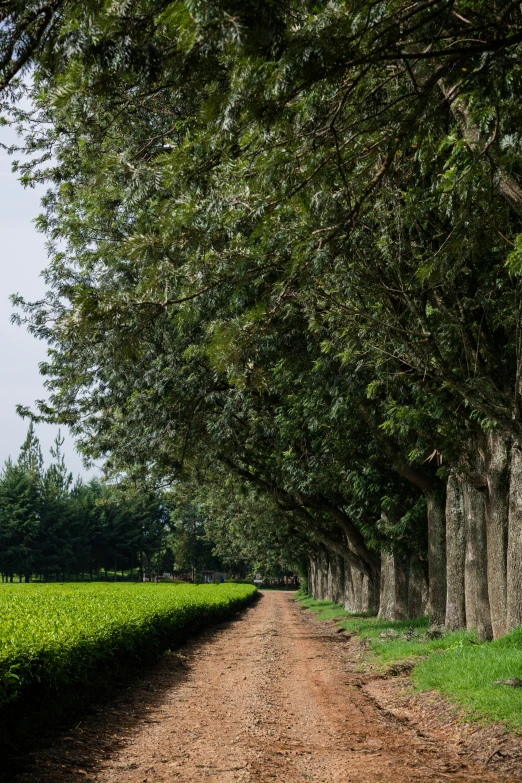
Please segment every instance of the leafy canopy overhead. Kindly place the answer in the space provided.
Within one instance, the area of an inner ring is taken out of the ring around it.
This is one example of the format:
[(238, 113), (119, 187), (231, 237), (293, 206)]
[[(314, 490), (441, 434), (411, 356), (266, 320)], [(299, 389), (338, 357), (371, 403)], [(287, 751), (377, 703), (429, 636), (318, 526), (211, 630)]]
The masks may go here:
[(452, 466), (467, 465), (470, 438), (493, 426), (520, 441), (521, 312), (519, 291), (521, 192), (520, 113), (522, 18), (519, 3), (492, 2), (199, 2), (63, 5), (33, 49), (32, 111), (15, 110), (33, 160), (18, 166), (24, 183), (48, 182), (39, 228), (50, 238), (46, 299), (33, 305), (18, 299), (35, 334), (51, 343), (45, 373), (50, 397), (39, 404), (36, 416), (70, 425), (88, 454), (107, 457), (109, 469), (169, 482), (202, 471), (210, 483), (216, 482), (215, 463), (267, 494), (308, 539), (350, 544), (348, 559), (367, 574), (377, 567), (373, 550), (384, 544), (379, 511), (395, 505), (406, 522), (398, 538), (420, 549), (418, 493), (429, 494), (441, 481), (439, 454)]

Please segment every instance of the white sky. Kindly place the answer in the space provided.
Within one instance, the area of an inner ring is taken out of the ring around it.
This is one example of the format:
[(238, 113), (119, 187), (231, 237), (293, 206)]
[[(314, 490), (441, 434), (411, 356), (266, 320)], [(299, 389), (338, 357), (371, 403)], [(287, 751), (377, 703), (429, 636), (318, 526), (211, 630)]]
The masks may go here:
[[(0, 369), (0, 466), (10, 455), (16, 459), (30, 422), (18, 416), (15, 409), (17, 403), (32, 407), (34, 400), (46, 397), (38, 366), (46, 357), (46, 345), (28, 334), (25, 328), (10, 324), (10, 317), (13, 311), (9, 297), (12, 293), (21, 293), (28, 301), (41, 297), (44, 291), (44, 285), (40, 273), (48, 263), (44, 236), (36, 231), (33, 221), (40, 211), (39, 202), (44, 189), (24, 189), (11, 171), (12, 157), (0, 148)], [(67, 467), (76, 475), (80, 474), (86, 478), (97, 474), (97, 469), (86, 470), (68, 432), (61, 430), (65, 438), (64, 449)], [(36, 429), (46, 462), (49, 457), (49, 449), (57, 433), (57, 428), (49, 425), (38, 425)], [(10, 128), (0, 127), (0, 142), (10, 144), (17, 140)]]

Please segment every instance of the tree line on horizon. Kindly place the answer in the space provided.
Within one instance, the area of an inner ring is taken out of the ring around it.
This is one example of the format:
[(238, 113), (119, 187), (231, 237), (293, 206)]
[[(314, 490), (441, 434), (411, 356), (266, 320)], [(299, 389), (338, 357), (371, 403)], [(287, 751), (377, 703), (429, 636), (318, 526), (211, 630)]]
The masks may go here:
[(45, 468), (39, 441), (31, 424), (17, 460), (7, 459), (0, 473), (0, 573), (2, 581), (56, 580), (108, 578), (109, 571), (112, 579), (123, 578), (125, 572), (132, 578), (143, 574), (143, 569), (164, 550), (168, 515), (157, 494), (151, 493), (135, 498), (122, 499), (116, 486), (103, 485), (96, 477), (85, 483), (79, 476), (75, 481), (67, 468), (62, 451), (63, 439), (59, 432), (51, 449), (52, 462)]
[(244, 536), (237, 536), (234, 545), (230, 529), (231, 519), (227, 517), (227, 530), (222, 531), (219, 518), (210, 520), (205, 503), (194, 506), (185, 492), (165, 492), (139, 486), (137, 491), (123, 482), (106, 482), (97, 477), (85, 482), (80, 476), (75, 479), (67, 468), (62, 450), (63, 439), (59, 431), (50, 450), (52, 461), (46, 468), (38, 438), (31, 422), (17, 460), (7, 459), (0, 471), (0, 578), (2, 582), (56, 581), (137, 580), (159, 576), (166, 572), (184, 579), (201, 581), (203, 570), (228, 571), (239, 577), (251, 576), (261, 569), (264, 576), (277, 579), (289, 574), (289, 568), (281, 568), (281, 548), (264, 540), (265, 557), (259, 557), (260, 546), (258, 541), (247, 546)]
[[(241, 577), (260, 567), (267, 572), (267, 563), (250, 563), (247, 552), (231, 552), (228, 543), (221, 558), (213, 552), (216, 546), (206, 532), (204, 511), (156, 490), (131, 492), (128, 487), (94, 478), (87, 482), (68, 471), (62, 451), (63, 438), (58, 434), (51, 449), (52, 462), (46, 468), (34, 427), (31, 423), (16, 462), (9, 458), (0, 471), (0, 578), (2, 582), (56, 581), (137, 580), (159, 576), (166, 572), (190, 579), (200, 578), (204, 569), (224, 570), (223, 560)], [(268, 572), (275, 576), (274, 567), (269, 565)]]
[[(484, 640), (522, 624), (522, 231), (522, 138), (520, 133), (522, 73), (522, 12), (519, 4), (497, 0), (356, 0), (140, 1), (107, 4), (53, 0), (44, 7), (8, 0), (0, 35), (5, 117), (20, 128), (27, 157), (16, 165), (22, 184), (47, 183), (38, 225), (49, 241), (46, 297), (35, 304), (15, 296), (19, 320), (51, 347), (44, 367), (49, 399), (20, 413), (71, 427), (86, 455), (106, 459), (106, 470), (145, 487), (174, 486), (205, 512), (220, 546), (278, 557), (308, 571), (310, 590), (357, 608), (375, 608), (392, 617), (428, 610), (434, 626), (475, 628)], [(23, 84), (24, 68), (31, 67), (31, 84)]]

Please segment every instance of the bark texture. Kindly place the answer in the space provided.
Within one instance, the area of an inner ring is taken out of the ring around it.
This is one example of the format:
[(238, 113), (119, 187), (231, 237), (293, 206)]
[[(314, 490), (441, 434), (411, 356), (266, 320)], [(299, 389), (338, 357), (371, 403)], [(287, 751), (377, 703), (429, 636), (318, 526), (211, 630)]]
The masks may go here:
[(468, 479), (463, 480), (466, 541), (465, 574), (465, 600), (466, 624), (468, 629), (476, 629), (478, 638), (482, 640), (492, 639), (492, 630), (487, 577), (487, 550), (485, 504), (484, 494), (475, 488)]
[(326, 599), (330, 601), (334, 601), (333, 597), (335, 590), (335, 582), (337, 577), (336, 570), (336, 566), (335, 557), (330, 556), (328, 559), (327, 578), (327, 584)]
[(311, 561), (312, 583), (310, 590), (311, 595), (317, 600), (326, 600), (328, 585), (328, 556), (325, 548), (321, 547), (315, 554)]
[(319, 596), (318, 600), (327, 600), (328, 588), (328, 570), (329, 558), (327, 550), (323, 547), (321, 547), (319, 561)]
[(359, 613), (363, 611), (368, 611), (368, 604), (364, 605), (363, 596), (363, 582), (369, 578), (365, 576), (359, 571), (353, 569), (352, 574), (353, 596), (353, 612)]
[(355, 573), (357, 573), (350, 565), (345, 563), (344, 572), (344, 596), (343, 605), (345, 610), (349, 612), (355, 611), (354, 606), (354, 599), (353, 578)]
[(338, 555), (329, 555), (328, 574), (328, 600), (330, 600), (336, 604), (344, 604), (344, 560)]
[(509, 500), (507, 567), (507, 631), (522, 624), (522, 479), (522, 449), (518, 444), (514, 444), (511, 453)]
[(398, 620), (406, 619), (408, 616), (408, 600), (409, 578), (409, 563), (394, 555), (395, 585), (395, 619)]
[(376, 575), (371, 579), (364, 574), (362, 582), (362, 611), (377, 612), (379, 608), (380, 588), (381, 577)]
[(428, 604), (428, 583), (424, 572), (420, 566), (420, 563), (414, 563), (410, 568), (408, 586), (408, 618), (424, 617), (427, 612)]
[(447, 594), (445, 628), (449, 631), (466, 628), (465, 595), (465, 560), (466, 550), (464, 504), (462, 487), (459, 479), (454, 473), (448, 477), (446, 499), (446, 543), (447, 565)]
[(308, 590), (309, 594), (315, 598), (317, 594), (317, 557), (315, 554), (310, 556), (309, 561), (309, 579)]
[(344, 606), (345, 610), (353, 613), (359, 613), (363, 611), (368, 611), (368, 594), (364, 595), (364, 583), (368, 581), (368, 577), (362, 573), (359, 569), (352, 567), (346, 562), (344, 564)]
[(445, 622), (446, 602), (446, 553), (445, 530), (445, 499), (441, 491), (436, 489), (426, 495), (428, 530), (428, 554), (429, 576), (429, 604), (430, 624), (436, 626), (443, 626)]
[[(383, 552), (381, 556), (380, 601), (378, 616), (384, 619), (393, 620), (399, 620), (406, 619), (409, 615), (410, 566), (408, 562), (393, 554)], [(419, 599), (419, 610), (421, 601)]]
[(486, 500), (487, 569), (489, 597), (493, 637), (498, 638), (507, 632), (507, 554), (509, 499), (509, 442), (505, 434), (493, 432), (488, 434), (487, 445), (488, 460), (487, 467), (487, 476), (488, 490)]
[(390, 620), (396, 619), (395, 614), (396, 591), (395, 576), (395, 557), (392, 553), (382, 552), (381, 557), (380, 601), (378, 617), (383, 619)]

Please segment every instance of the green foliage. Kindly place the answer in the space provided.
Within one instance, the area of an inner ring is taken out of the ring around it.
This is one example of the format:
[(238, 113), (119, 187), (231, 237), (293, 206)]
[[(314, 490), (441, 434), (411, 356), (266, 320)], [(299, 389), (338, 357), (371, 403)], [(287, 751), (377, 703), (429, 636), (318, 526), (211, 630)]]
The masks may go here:
[(37, 536), (40, 522), (39, 517), (40, 501), (39, 488), (33, 474), (27, 472), (23, 466), (7, 461), (0, 476), (0, 574), (30, 574), (34, 566), (35, 553), (34, 548), (34, 542)]
[(106, 578), (109, 570), (143, 571), (143, 564), (146, 558), (150, 570), (163, 572), (167, 536), (171, 531), (165, 495), (143, 486), (139, 492), (124, 491), (122, 483), (103, 484), (96, 479), (84, 484), (80, 479), (75, 482), (66, 467), (61, 448), (63, 441), (59, 432), (51, 450), (52, 462), (45, 470), (39, 443), (31, 424), (17, 462), (7, 461), (0, 475), (0, 571), (2, 578), (13, 580), (15, 576), (28, 581), (34, 576), (46, 580), (80, 575), (89, 578), (103, 570)]
[[(285, 562), (295, 563), (321, 543), (338, 552), (350, 540), (352, 562), (366, 574), (378, 569), (376, 553), (384, 549), (426, 557), (425, 487), (442, 495), (445, 470), (468, 468), (475, 440), (492, 426), (521, 441), (518, 244), (522, 197), (506, 196), (506, 182), (520, 173), (521, 10), (517, 4), (445, 0), (434, 4), (337, 0), (328, 3), (216, 0), (206, 3), (135, 1), (60, 5), (53, 27), (28, 48), (35, 64), (30, 94), (35, 111), (11, 110), (23, 131), (29, 159), (17, 165), (23, 184), (48, 183), (38, 224), (50, 242), (46, 297), (35, 303), (14, 297), (32, 333), (52, 345), (43, 371), (49, 395), (31, 415), (71, 427), (86, 455), (105, 460), (110, 475), (126, 474), (136, 486), (204, 483), (215, 498), (204, 498), (221, 556), (228, 548), (236, 559), (259, 555), (263, 535), (269, 543), (266, 565), (274, 566), (277, 545)], [(19, 3), (9, 3), (0, 39), (11, 63), (18, 19), (32, 27)], [(223, 532), (227, 503), (232, 512), (229, 532)], [(256, 488), (242, 494), (239, 482)]]
[(306, 546), (296, 533), (295, 529), (270, 497), (266, 493), (235, 476), (229, 474), (219, 465), (209, 466), (200, 480), (183, 482), (183, 490), (173, 491), (173, 496), (177, 499), (182, 492), (196, 503), (205, 520), (205, 530), (213, 545), (213, 552), (233, 572), (252, 577), (257, 572), (262, 573), (264, 578), (270, 577), (281, 578), (285, 572), (299, 570), (300, 560), (306, 551)]
[(214, 542), (208, 537), (205, 524), (206, 520), (202, 510), (197, 508), (192, 503), (184, 506), (178, 505), (172, 513), (171, 526), (171, 532), (166, 541), (171, 544), (173, 559), (172, 570), (186, 574), (190, 574), (194, 570), (199, 573), (204, 570), (222, 570), (221, 562), (214, 554)]
[(0, 603), (2, 618), (0, 633), (0, 708), (17, 698), (33, 684), (37, 683), (55, 694), (68, 685), (87, 680), (99, 665), (115, 665), (114, 660), (121, 655), (137, 658), (145, 650), (159, 650), (176, 641), (177, 635), (230, 614), (245, 605), (255, 595), (256, 587), (249, 585), (172, 585), (168, 584), (128, 585), (6, 585), (0, 588)]

